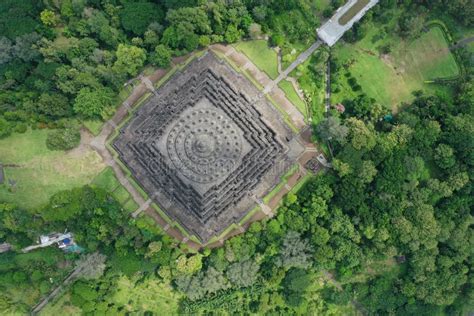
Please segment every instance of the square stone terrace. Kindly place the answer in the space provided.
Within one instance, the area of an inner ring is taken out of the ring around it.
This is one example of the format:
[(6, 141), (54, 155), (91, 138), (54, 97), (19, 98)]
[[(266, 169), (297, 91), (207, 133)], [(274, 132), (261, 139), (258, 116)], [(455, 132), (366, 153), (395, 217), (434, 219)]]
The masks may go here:
[(204, 243), (217, 236), (234, 223), (238, 223), (267, 194), (281, 181), (281, 177), (297, 160), (305, 149), (296, 136), (285, 123), (280, 115), (251, 82), (211, 52), (207, 52), (204, 56), (195, 59), (185, 68), (175, 74), (150, 97), (134, 114), (121, 130), (113, 144), (123, 162), (130, 170), (133, 176), (156, 204), (171, 218)]

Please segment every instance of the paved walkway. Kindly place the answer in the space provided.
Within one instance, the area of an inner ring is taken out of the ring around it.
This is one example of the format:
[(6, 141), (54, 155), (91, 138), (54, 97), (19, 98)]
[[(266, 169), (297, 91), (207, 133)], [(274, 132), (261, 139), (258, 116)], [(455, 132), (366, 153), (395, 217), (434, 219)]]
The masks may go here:
[(281, 80), (286, 79), (291, 72), (304, 62), (313, 54), (316, 49), (320, 47), (323, 43), (319, 40), (318, 40), (310, 46), (307, 50), (303, 52), (297, 57), (295, 61), (290, 64), (290, 66), (280, 73), (278, 77), (266, 86), (265, 87), (263, 91), (263, 94), (267, 94), (275, 88)]
[[(211, 45), (211, 49), (223, 55), (227, 58), (241, 70), (246, 72), (257, 84), (266, 87), (272, 84), (273, 80), (264, 72), (259, 69), (245, 54), (239, 52), (233, 47), (219, 44)], [(262, 93), (259, 97), (263, 97), (267, 94), (278, 104), (285, 113), (287, 113), (292, 123), (296, 129), (301, 130), (306, 126), (304, 115), (290, 102), (283, 91), (277, 85), (273, 85), (272, 89), (266, 93)], [(286, 70), (279, 75), (280, 78), (287, 78), (284, 74)]]
[(349, 11), (360, 4), (359, 0), (350, 0), (343, 5), (344, 6), (339, 7), (333, 16), (317, 30), (318, 34), (318, 37), (322, 39), (327, 45), (332, 46), (343, 36), (345, 32), (352, 28), (353, 24), (359, 21), (365, 14), (370, 9), (380, 1), (378, 0), (371, 0), (356, 13), (348, 22), (343, 25), (340, 19)]
[[(139, 191), (131, 182), (128, 176), (106, 147), (107, 140), (126, 117), (131, 113), (136, 102), (149, 91), (155, 92), (153, 84), (165, 76), (169, 70), (160, 69), (148, 77), (140, 76), (140, 84), (136, 85), (130, 95), (117, 110), (115, 114), (104, 126), (100, 134), (90, 142), (90, 146), (97, 151), (102, 158), (114, 171), (118, 180), (130, 194), (131, 198), (140, 206), (130, 215), (135, 218), (144, 212), (154, 220), (166, 233), (180, 242), (186, 243), (188, 247), (198, 250), (202, 246), (182, 235), (180, 231), (168, 223), (152, 206), (152, 200), (144, 198)], [(214, 44), (213, 48), (228, 56), (235, 63), (247, 69), (258, 82), (272, 81), (265, 74), (257, 70), (256, 66), (245, 56), (237, 52), (233, 47)], [(244, 232), (252, 222), (273, 216), (278, 205), (273, 198), (270, 206), (259, 200), (261, 210), (255, 214), (243, 225), (227, 234), (223, 239), (207, 247), (222, 246), (224, 240)], [(302, 115), (286, 97), (278, 87), (272, 91), (272, 97), (286, 101), (279, 104), (292, 118), (298, 122), (298, 127), (305, 132), (306, 124)], [(278, 80), (285, 78), (291, 71), (312, 54), (312, 52), (322, 43), (318, 41), (302, 54), (297, 59), (291, 66), (281, 73)], [(283, 190), (276, 195), (281, 199), (306, 173), (303, 167), (305, 163), (301, 161), (299, 165), (303, 166), (296, 174), (291, 177)], [(302, 133), (301, 140), (306, 149), (303, 159), (308, 160), (317, 153), (314, 146), (309, 139), (305, 140)], [(174, 59), (174, 64), (187, 60), (187, 58)]]

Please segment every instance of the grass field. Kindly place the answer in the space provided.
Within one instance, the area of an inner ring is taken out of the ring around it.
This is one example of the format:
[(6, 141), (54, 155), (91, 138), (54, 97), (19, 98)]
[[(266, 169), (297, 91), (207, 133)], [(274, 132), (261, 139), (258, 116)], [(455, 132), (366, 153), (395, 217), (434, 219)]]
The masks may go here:
[(270, 78), (275, 79), (278, 75), (278, 59), (276, 51), (275, 51), (268, 46), (268, 42), (264, 40), (255, 40), (253, 41), (247, 41), (238, 43), (234, 45), (237, 50), (245, 54), (258, 68), (266, 73)]
[[(373, 38), (378, 32), (375, 28), (362, 40), (353, 45), (340, 43), (333, 49), (333, 55), (344, 64), (349, 64), (349, 72), (355, 77), (365, 93), (389, 109), (396, 111), (402, 102), (410, 102), (413, 98), (413, 91), (422, 89), (429, 93), (434, 93), (439, 90), (449, 93), (449, 88), (438, 85), (424, 83), (425, 81), (440, 77), (451, 77), (459, 74), (459, 70), (452, 54), (447, 50), (448, 44), (444, 38), (441, 30), (436, 27), (431, 29), (416, 40), (407, 42), (397, 38), (388, 38), (374, 43)], [(337, 103), (356, 95), (350, 88), (345, 78), (340, 78), (341, 92), (333, 94), (332, 103)], [(392, 43), (392, 53), (380, 56), (377, 50), (378, 45)]]
[(113, 302), (120, 306), (124, 306), (124, 313), (128, 312), (141, 314), (146, 311), (150, 311), (155, 313), (158, 315), (178, 315), (178, 302), (180, 297), (170, 286), (160, 282), (155, 279), (146, 279), (145, 281), (136, 283), (136, 280), (130, 280), (127, 276), (122, 276), (118, 281), (118, 285), (115, 293), (113, 297)]
[(283, 90), (287, 97), (307, 119), (307, 112), (306, 103), (300, 98), (298, 94), (295, 90), (291, 82), (290, 82), (286, 80), (282, 80), (279, 84), (278, 86)]
[(116, 177), (114, 172), (111, 167), (106, 167), (100, 174), (96, 176), (92, 182), (92, 184), (105, 190), (112, 193), (112, 194), (122, 205), (126, 211), (131, 212), (135, 211), (139, 207), (137, 203), (132, 199), (128, 191), (124, 188)]
[(0, 160), (3, 164), (12, 165), (5, 168), (6, 179), (16, 183), (12, 189), (5, 184), (0, 187), (0, 201), (14, 203), (23, 208), (36, 208), (48, 202), (50, 196), (58, 191), (80, 186), (89, 183), (105, 166), (98, 154), (86, 147), (80, 147), (69, 152), (55, 151), (48, 150), (45, 143), (49, 130), (29, 130), (23, 134), (14, 134), (7, 138), (0, 140)]
[(89, 120), (83, 121), (83, 125), (95, 136), (99, 135), (101, 131), (104, 124), (104, 122), (100, 120), (96, 119), (94, 120)]

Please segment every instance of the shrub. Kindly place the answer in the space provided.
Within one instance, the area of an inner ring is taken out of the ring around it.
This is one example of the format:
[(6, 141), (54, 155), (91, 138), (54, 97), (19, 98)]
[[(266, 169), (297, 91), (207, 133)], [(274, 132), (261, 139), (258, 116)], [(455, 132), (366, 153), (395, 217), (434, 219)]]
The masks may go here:
[(49, 150), (69, 150), (74, 148), (78, 146), (80, 142), (80, 134), (79, 130), (71, 128), (67, 128), (65, 129), (61, 129), (55, 130), (48, 134), (46, 141), (46, 144)]
[(2, 138), (6, 137), (10, 135), (12, 131), (11, 124), (6, 120), (2, 117), (0, 117), (0, 138)]

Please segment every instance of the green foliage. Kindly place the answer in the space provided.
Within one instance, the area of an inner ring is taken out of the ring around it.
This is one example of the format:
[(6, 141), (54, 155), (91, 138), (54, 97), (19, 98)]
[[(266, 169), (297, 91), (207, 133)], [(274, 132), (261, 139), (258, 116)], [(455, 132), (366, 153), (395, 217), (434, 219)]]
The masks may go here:
[(155, 50), (151, 57), (151, 62), (156, 65), (162, 68), (168, 68), (170, 64), (171, 60), (171, 52), (169, 48), (162, 44), (155, 46)]
[(37, 104), (38, 112), (48, 116), (52, 118), (58, 118), (70, 116), (72, 113), (72, 108), (70, 104), (68, 99), (64, 96), (57, 93), (53, 94), (49, 94), (45, 93), (40, 96), (40, 97), (36, 104)]
[(120, 17), (121, 23), (123, 27), (126, 31), (131, 32), (136, 35), (143, 35), (147, 29), (149, 25), (153, 22), (161, 22), (164, 16), (163, 12), (157, 4), (145, 1), (125, 1), (122, 8), (120, 12)]
[(133, 76), (137, 75), (139, 70), (143, 66), (146, 59), (146, 54), (144, 49), (134, 46), (119, 44), (118, 48), (116, 53), (117, 59), (114, 64), (114, 70), (120, 73), (128, 74)]
[(284, 279), (282, 283), (284, 288), (285, 298), (286, 302), (291, 306), (298, 306), (302, 304), (304, 298), (303, 296), (306, 290), (310, 285), (312, 281), (308, 272), (302, 269), (292, 268), (294, 269), (289, 270)]
[(74, 102), (74, 111), (88, 118), (98, 117), (103, 114), (104, 110), (108, 107), (112, 105), (114, 99), (113, 96), (113, 92), (107, 88), (103, 88), (95, 90), (88, 88), (82, 88), (79, 92)]
[(81, 136), (79, 130), (74, 128), (66, 128), (64, 129), (58, 129), (53, 131), (48, 134), (46, 141), (46, 146), (51, 150), (69, 150), (74, 148), (79, 145)]
[(46, 9), (41, 12), (40, 17), (41, 20), (44, 25), (53, 27), (57, 24), (58, 20), (54, 12), (50, 10)]
[(12, 131), (12, 127), (11, 123), (10, 123), (2, 117), (0, 115), (0, 138), (2, 138), (6, 137), (10, 135)]
[(226, 274), (228, 278), (233, 284), (234, 286), (241, 287), (248, 287), (254, 285), (257, 280), (258, 276), (259, 265), (255, 261), (251, 260), (242, 261), (231, 264), (227, 270)]

